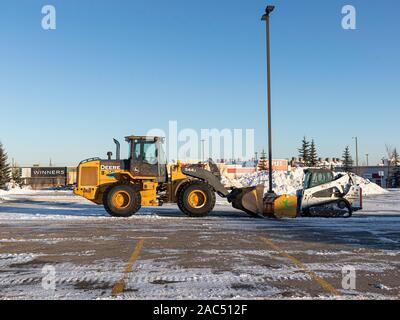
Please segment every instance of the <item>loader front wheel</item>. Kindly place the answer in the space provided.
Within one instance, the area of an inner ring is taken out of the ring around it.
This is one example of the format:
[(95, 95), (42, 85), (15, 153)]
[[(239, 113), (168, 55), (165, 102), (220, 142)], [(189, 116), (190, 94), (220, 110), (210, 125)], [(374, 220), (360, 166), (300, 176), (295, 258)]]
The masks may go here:
[(140, 209), (141, 205), (141, 199), (140, 192), (136, 189), (129, 183), (119, 183), (109, 186), (104, 194), (103, 198), (103, 202), (105, 210), (112, 216), (117, 217), (128, 217), (133, 215)]
[(215, 205), (216, 199), (214, 192), (209, 185), (201, 181), (194, 181), (189, 182), (185, 184), (179, 189), (177, 202), (178, 206), (183, 213), (191, 217), (204, 217), (208, 215), (213, 209)]

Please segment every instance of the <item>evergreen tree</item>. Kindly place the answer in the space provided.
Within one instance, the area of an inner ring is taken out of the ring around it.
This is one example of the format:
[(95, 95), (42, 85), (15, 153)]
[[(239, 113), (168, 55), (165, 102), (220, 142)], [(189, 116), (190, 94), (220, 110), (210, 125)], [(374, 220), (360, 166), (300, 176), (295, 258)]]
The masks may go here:
[(309, 153), (309, 157), (308, 162), (309, 160), (309, 166), (315, 167), (316, 166), (318, 162), (318, 158), (315, 143), (313, 139), (312, 140), (310, 146)]
[(14, 166), (11, 171), (11, 179), (17, 184), (21, 187), (23, 184), (22, 173), (22, 169), (20, 167)]
[(344, 151), (343, 154), (342, 161), (343, 159), (343, 167), (344, 171), (349, 172), (351, 172), (353, 168), (353, 162), (350, 151), (349, 146), (347, 146)]
[(399, 188), (400, 186), (400, 156), (398, 153), (396, 148), (395, 148), (392, 153), (391, 161), (392, 161), (391, 180), (391, 186), (394, 188)]
[(258, 162), (258, 170), (261, 171), (267, 171), (268, 169), (268, 163), (266, 158), (266, 154), (264, 150), (263, 150), (261, 154), (261, 156)]
[(7, 153), (5, 151), (1, 142), (0, 143), (0, 189), (4, 189), (5, 188), (5, 184), (10, 181), (10, 167), (7, 161), (8, 159)]
[(389, 188), (391, 185), (391, 181), (393, 174), (392, 162), (393, 152), (394, 151), (392, 147), (392, 146), (385, 144), (387, 145), (385, 145), (388, 158), (387, 161), (387, 173), (386, 184), (386, 188)]
[(302, 141), (302, 145), (298, 150), (299, 154), (299, 158), (302, 158), (305, 164), (308, 166), (310, 161), (309, 162), (310, 144), (307, 140), (305, 136), (304, 137)]

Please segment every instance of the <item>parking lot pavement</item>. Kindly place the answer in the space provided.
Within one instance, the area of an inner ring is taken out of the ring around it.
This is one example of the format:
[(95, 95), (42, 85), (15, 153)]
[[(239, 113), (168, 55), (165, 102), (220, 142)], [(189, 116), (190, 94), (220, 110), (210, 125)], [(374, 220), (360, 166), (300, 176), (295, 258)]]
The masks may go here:
[(55, 193), (19, 195), (2, 200), (0, 204), (0, 299), (27, 299), (161, 299), (165, 298), (232, 299), (331, 298), (362, 299), (398, 298), (400, 291), (400, 211), (397, 207), (399, 192), (367, 199), (364, 211), (349, 219), (304, 218), (291, 220), (252, 219), (220, 202), (208, 218), (193, 219), (183, 216), (175, 205), (169, 205), (159, 208), (143, 208), (138, 215), (127, 219), (110, 218), (102, 208), (83, 201), (67, 193)]

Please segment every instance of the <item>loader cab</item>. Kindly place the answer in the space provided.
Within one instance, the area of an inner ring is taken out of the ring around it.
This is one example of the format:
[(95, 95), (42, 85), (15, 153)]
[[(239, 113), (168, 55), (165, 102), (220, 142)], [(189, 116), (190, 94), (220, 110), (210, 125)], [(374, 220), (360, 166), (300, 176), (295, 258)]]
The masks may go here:
[(166, 182), (167, 178), (166, 158), (163, 146), (164, 138), (160, 137), (138, 136), (130, 136), (125, 138), (129, 145), (129, 169), (133, 176), (148, 177), (154, 177), (159, 182)]
[(334, 179), (334, 175), (332, 171), (325, 169), (308, 169), (303, 172), (305, 173), (304, 180), (304, 190), (316, 187), (333, 181)]

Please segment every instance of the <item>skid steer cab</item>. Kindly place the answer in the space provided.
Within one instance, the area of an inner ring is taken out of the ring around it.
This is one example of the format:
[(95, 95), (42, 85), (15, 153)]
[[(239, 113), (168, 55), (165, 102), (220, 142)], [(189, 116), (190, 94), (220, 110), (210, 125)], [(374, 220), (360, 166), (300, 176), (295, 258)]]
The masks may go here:
[(176, 203), (183, 213), (192, 217), (203, 217), (213, 210), (216, 199), (215, 192), (220, 193), (223, 197), (229, 193), (220, 182), (219, 170), (211, 160), (208, 166), (210, 170), (205, 169), (198, 165), (183, 166), (179, 161), (172, 165), (167, 165), (166, 157), (163, 148), (164, 137), (136, 136), (127, 136), (126, 140), (129, 144), (129, 154), (127, 159), (120, 160), (120, 143), (114, 139), (116, 146), (116, 159), (111, 159), (112, 152), (107, 153), (109, 159), (92, 158), (81, 161), (77, 171), (77, 186), (74, 190), (74, 193), (104, 207), (110, 215), (118, 217), (127, 217), (136, 213), (143, 206), (160, 206), (164, 203)]

